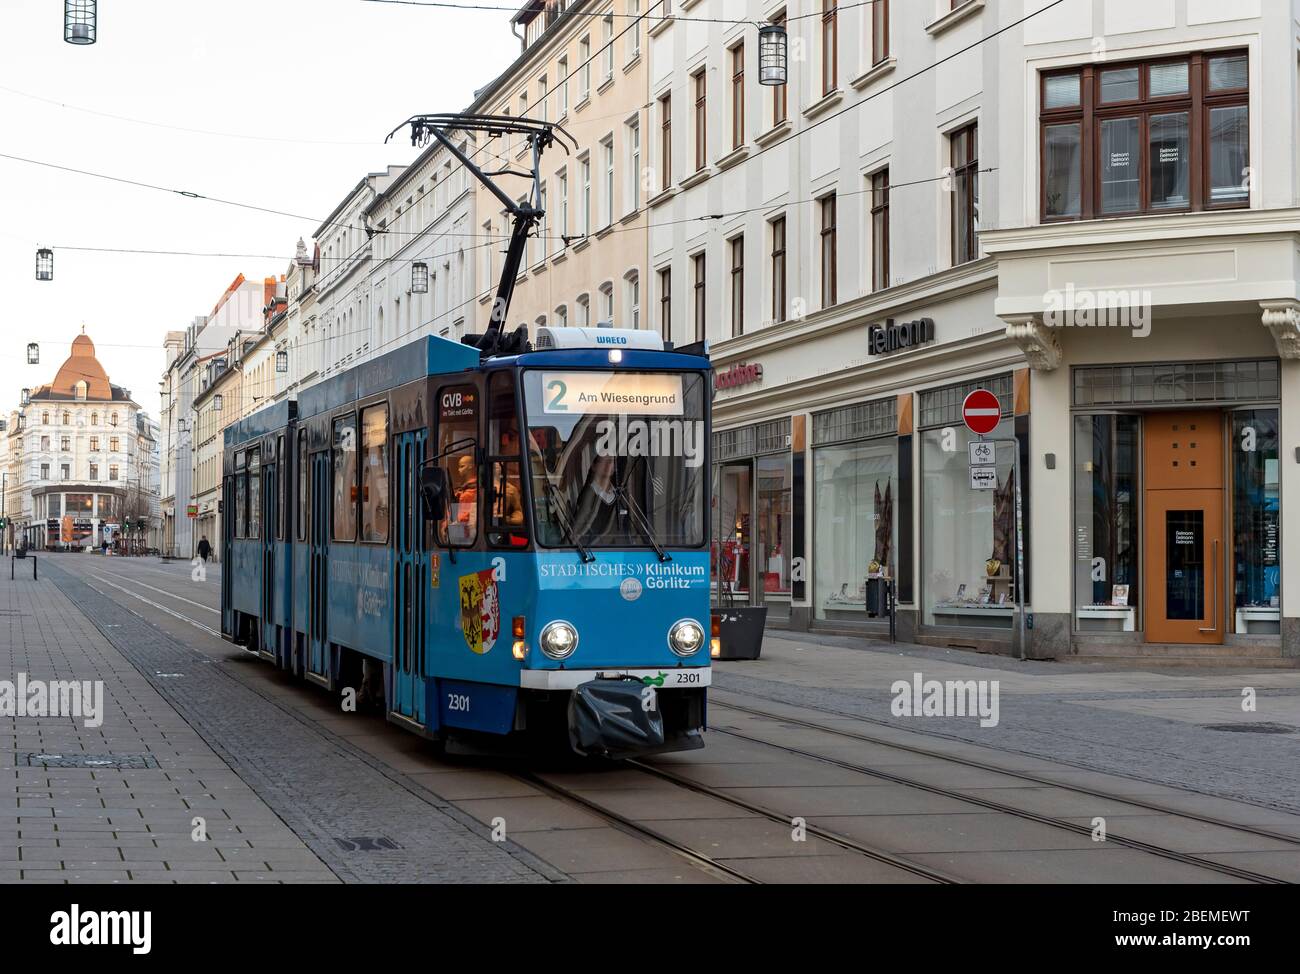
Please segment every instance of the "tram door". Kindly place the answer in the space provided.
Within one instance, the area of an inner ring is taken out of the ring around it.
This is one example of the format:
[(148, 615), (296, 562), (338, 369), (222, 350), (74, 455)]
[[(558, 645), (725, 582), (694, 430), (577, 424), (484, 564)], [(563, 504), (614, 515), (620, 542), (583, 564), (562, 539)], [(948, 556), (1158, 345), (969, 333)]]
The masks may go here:
[(310, 466), (311, 476), (311, 492), (309, 546), (309, 563), (308, 630), (309, 640), (307, 665), (308, 675), (328, 682), (329, 676), (328, 637), (326, 627), (328, 596), (328, 545), (332, 504), (329, 470), (329, 450), (312, 453)]
[(262, 570), (262, 580), (260, 606), (261, 636), (259, 647), (263, 654), (273, 658), (279, 651), (276, 635), (275, 612), (275, 587), (277, 580), (275, 566), (275, 529), (279, 519), (278, 464), (274, 462), (262, 464), (261, 489), (262, 493), (261, 506), (262, 515), (260, 527)]
[(424, 522), (418, 498), (418, 474), (426, 452), (427, 430), (417, 430), (394, 437), (397, 466), (395, 509), (396, 513), (396, 582), (394, 624), (392, 711), (421, 725), (425, 723), (424, 663), (429, 579), (429, 555), (425, 548)]
[(223, 514), (221, 521), (221, 560), (222, 615), (221, 622), (223, 635), (234, 636), (233, 582), (234, 573), (231, 567), (231, 563), (236, 516), (235, 493), (236, 477), (229, 476), (224, 479), (222, 490), (221, 507)]

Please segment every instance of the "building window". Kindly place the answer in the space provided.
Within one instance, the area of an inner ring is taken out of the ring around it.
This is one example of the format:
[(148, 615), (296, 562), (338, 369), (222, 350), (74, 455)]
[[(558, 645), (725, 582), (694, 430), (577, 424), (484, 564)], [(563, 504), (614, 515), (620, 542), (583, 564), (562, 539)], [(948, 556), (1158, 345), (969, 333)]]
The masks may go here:
[(837, 241), (836, 218), (836, 197), (834, 193), (820, 199), (821, 273), (821, 302), (823, 307), (829, 307), (835, 304), (837, 299)]
[(92, 451), (99, 451), (99, 438), (96, 436), (91, 436), (89, 442), (89, 449)]
[(1075, 571), (1075, 619), (1078, 630), (1124, 629), (1126, 620), (1097, 612), (1097, 607), (1113, 605), (1117, 590), (1124, 592), (1123, 606), (1117, 612), (1136, 613), (1142, 603), (1140, 577), (1142, 540), (1139, 531), (1139, 506), (1143, 495), (1139, 488), (1140, 418), (1133, 415), (1096, 414), (1074, 416), (1074, 537), (1084, 561)]
[(590, 97), (590, 74), (591, 44), (589, 36), (584, 36), (579, 42), (578, 55), (579, 65), (579, 101), (584, 102)]
[(68, 464), (60, 464), (60, 480), (66, 481), (70, 479), (70, 468)]
[(671, 321), (671, 267), (667, 267), (658, 271), (660, 303), (660, 326), (661, 336), (666, 340), (671, 340), (672, 336)]
[(40, 448), (42, 452), (48, 452), (50, 449), (51, 440), (49, 436), (40, 436)]
[(60, 437), (60, 451), (66, 452), (70, 450), (70, 437), (65, 435)]
[(96, 426), (99, 424), (98, 415), (95, 411), (91, 413), (90, 424), (92, 426)]
[(626, 279), (627, 300), (629, 316), (629, 326), (637, 330), (640, 326), (639, 316), (640, 310), (640, 297), (639, 274), (635, 272), (631, 272)]
[(558, 196), (558, 233), (560, 237), (560, 249), (568, 247), (569, 218), (568, 207), (569, 207), (567, 169), (559, 171), (556, 176)]
[(40, 478), (42, 481), (49, 480), (50, 470), (50, 466), (47, 462), (40, 465)]
[(611, 133), (601, 143), (602, 151), (604, 158), (604, 183), (602, 204), (605, 210), (604, 215), (603, 226), (607, 227), (613, 224), (615, 205), (615, 178), (614, 141)]
[(591, 164), (589, 156), (585, 156), (580, 161), (581, 193), (581, 230), (584, 237), (589, 235), (591, 230)]
[[(110, 424), (115, 427), (118, 425), (118, 415), (116, 412), (112, 412), (110, 419)], [(65, 423), (66, 419), (67, 414), (65, 414)]]
[(557, 327), (563, 327), (567, 326), (567, 307), (564, 305), (559, 305), (554, 311), (555, 322)]
[(42, 413), (42, 425), (49, 425), (50, 421), (50, 415), (47, 411)]
[[(62, 425), (71, 425), (71, 417), (69, 412), (64, 411), (62, 415)], [(113, 425), (116, 425), (115, 421)]]
[(740, 336), (744, 330), (744, 236), (739, 236), (729, 241), (731, 264), (730, 271), (731, 293), (731, 332), (733, 336)]
[(110, 438), (109, 445), (110, 451), (117, 452), (119, 451), (119, 437), (114, 436)]
[(578, 297), (575, 302), (576, 310), (576, 323), (578, 327), (587, 327), (590, 323), (590, 302), (589, 295), (583, 294)]
[(873, 65), (879, 64), (889, 58), (889, 0), (875, 0), (872, 6), (872, 61)]
[(548, 86), (548, 80), (546, 76), (541, 76), (538, 81), (538, 96), (537, 107), (538, 117), (544, 121), (548, 119), (547, 97), (549, 89)]
[(822, 0), (821, 35), (822, 79), (822, 95), (828, 95), (838, 88), (838, 0)]
[(871, 278), (873, 291), (889, 287), (889, 170), (886, 168), (870, 175), (871, 255)]
[(659, 100), (661, 124), (660, 149), (661, 157), (661, 189), (666, 190), (671, 186), (672, 179), (671, 94), (665, 94)]
[(694, 108), (695, 170), (699, 171), (704, 169), (707, 163), (707, 71), (702, 69), (692, 76), (695, 96)]
[(786, 219), (782, 216), (770, 221), (772, 246), (770, 261), (772, 288), (772, 299), (771, 310), (773, 322), (780, 323), (786, 319), (787, 311), (786, 230)]
[(745, 96), (744, 75), (744, 60), (745, 46), (742, 41), (731, 50), (732, 69), (731, 84), (732, 144), (733, 149), (739, 149), (745, 142), (745, 119), (744, 104)]
[(707, 334), (706, 303), (706, 256), (703, 252), (692, 256), (694, 305), (694, 324), (696, 341), (703, 341)]
[(119, 466), (115, 464), (111, 464), (109, 467), (109, 481), (115, 481), (119, 479)]
[(634, 19), (626, 31), (628, 35), (628, 63), (635, 61), (641, 54), (641, 22), (639, 18), (641, 13), (641, 0), (629, 0), (627, 11), (628, 15)]
[(1105, 66), (1094, 65), (1042, 75), (1040, 88), (1041, 170), (1040, 212), (1043, 222), (1249, 206), (1249, 99), (1247, 54), (1237, 51)]
[(558, 59), (557, 66), (558, 102), (558, 118), (563, 118), (567, 115), (569, 107), (568, 102), (568, 93), (569, 87), (568, 82), (569, 72), (567, 55)]
[(614, 310), (614, 288), (612, 283), (605, 283), (598, 289), (601, 297), (600, 305), (601, 321), (613, 323), (615, 319)]
[(95, 463), (89, 463), (89, 479), (92, 481), (98, 481), (98, 476), (99, 466)]
[(603, 48), (602, 52), (603, 74), (602, 83), (612, 79), (614, 64), (613, 39), (614, 30), (612, 14), (608, 14), (602, 18), (602, 38)]
[(953, 133), (950, 137), (952, 178), (953, 182), (951, 231), (952, 235), (951, 255), (954, 266), (973, 260), (978, 256), (977, 244), (978, 194), (978, 163), (977, 126), (972, 124)]
[[(772, 124), (774, 128), (787, 120), (788, 114), (788, 84), (771, 86), (772, 94)], [(773, 17), (771, 22), (775, 25), (785, 27), (787, 16), (785, 10)]]
[(641, 159), (641, 136), (638, 116), (627, 123), (627, 141), (629, 157), (629, 162), (627, 182), (628, 190), (626, 211), (630, 213), (636, 211), (640, 205)]
[(539, 207), (542, 211), (537, 237), (539, 254), (538, 263), (543, 263), (548, 255), (549, 247), (549, 212), (547, 206), (547, 185), (545, 181), (540, 181), (538, 192)]

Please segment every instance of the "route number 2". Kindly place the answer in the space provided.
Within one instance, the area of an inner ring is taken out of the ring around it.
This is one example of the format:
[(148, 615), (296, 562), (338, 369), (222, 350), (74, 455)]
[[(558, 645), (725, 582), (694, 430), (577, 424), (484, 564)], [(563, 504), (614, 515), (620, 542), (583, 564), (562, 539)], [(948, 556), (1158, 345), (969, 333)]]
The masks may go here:
[(558, 390), (553, 398), (548, 405), (548, 411), (567, 411), (568, 407), (561, 401), (567, 393), (567, 384), (560, 380), (554, 380), (547, 385), (548, 391), (553, 390)]

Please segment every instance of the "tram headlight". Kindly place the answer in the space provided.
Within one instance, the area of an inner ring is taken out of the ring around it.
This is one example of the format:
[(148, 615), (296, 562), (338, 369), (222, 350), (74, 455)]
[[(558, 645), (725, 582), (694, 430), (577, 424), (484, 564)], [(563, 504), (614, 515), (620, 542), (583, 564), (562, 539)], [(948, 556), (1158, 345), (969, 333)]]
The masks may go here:
[(704, 632), (700, 624), (692, 619), (683, 619), (675, 623), (669, 630), (668, 641), (670, 649), (678, 656), (690, 656), (696, 653), (704, 643)]
[(542, 630), (539, 637), (539, 644), (544, 654), (553, 659), (564, 659), (572, 655), (576, 648), (579, 638), (576, 628), (566, 621), (554, 621), (547, 624)]

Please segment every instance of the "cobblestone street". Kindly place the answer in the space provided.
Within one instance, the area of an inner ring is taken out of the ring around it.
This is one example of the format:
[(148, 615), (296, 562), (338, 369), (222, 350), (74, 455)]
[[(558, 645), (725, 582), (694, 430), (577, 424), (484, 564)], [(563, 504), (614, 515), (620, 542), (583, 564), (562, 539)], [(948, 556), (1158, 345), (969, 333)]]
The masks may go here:
[[(0, 796), (0, 877), (10, 882), (632, 882), (1295, 881), (1300, 878), (1300, 822), (1295, 754), (1300, 676), (1295, 671), (1149, 670), (1033, 662), (837, 637), (769, 633), (760, 661), (718, 664), (706, 748), (613, 768), (553, 767), (493, 758), (452, 757), (374, 715), (340, 713), (324, 690), (296, 682), (214, 634), (221, 568), (194, 582), (188, 564), (79, 555), (41, 557), (39, 577), (0, 584), (0, 679), (104, 681), (102, 724), (62, 717), (5, 716), (4, 772), (13, 788)], [(999, 722), (983, 728), (975, 718), (904, 718), (891, 713), (891, 685), (918, 673), (935, 681), (996, 679), (1001, 689)], [(1242, 711), (1242, 687), (1257, 693), (1257, 709)], [(1106, 842), (1092, 835), (1098, 817), (1105, 819)], [(806, 820), (808, 835), (794, 839), (794, 820)]]

